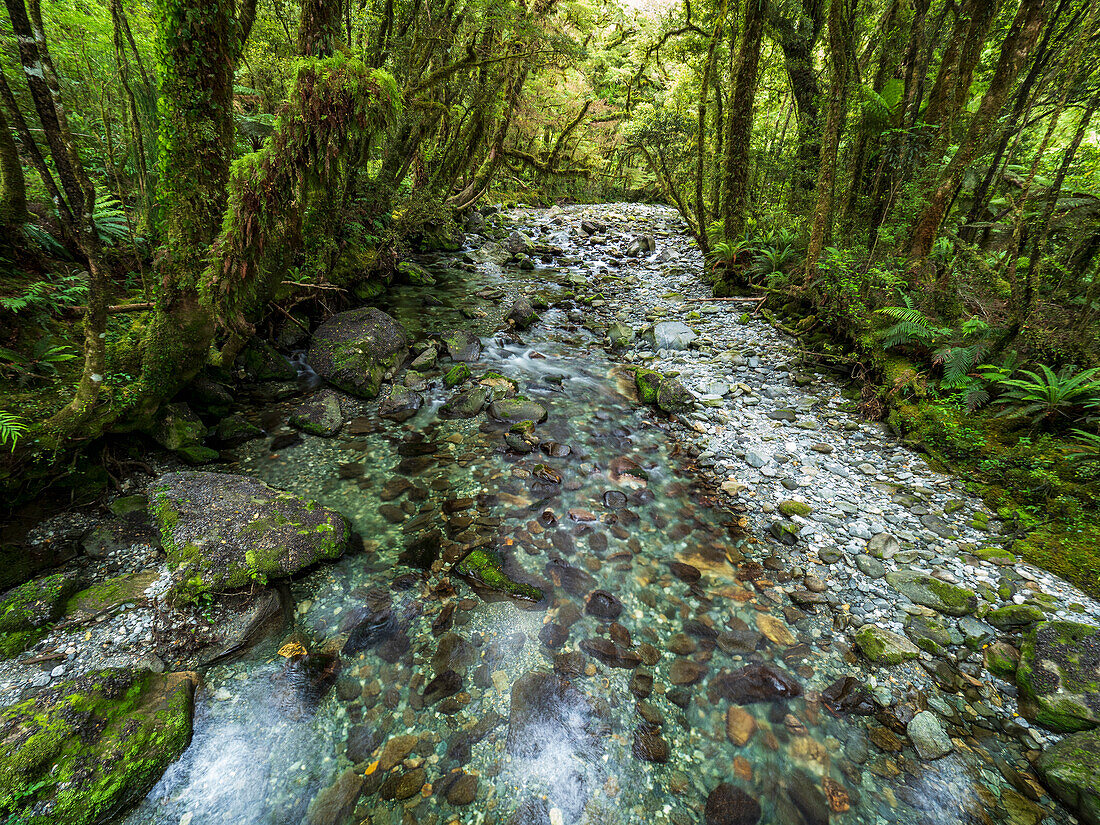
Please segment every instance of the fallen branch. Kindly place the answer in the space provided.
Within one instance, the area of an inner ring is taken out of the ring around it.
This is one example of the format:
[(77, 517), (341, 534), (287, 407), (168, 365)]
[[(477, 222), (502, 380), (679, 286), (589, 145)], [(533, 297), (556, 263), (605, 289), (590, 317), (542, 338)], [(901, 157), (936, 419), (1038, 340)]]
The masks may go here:
[[(155, 308), (155, 304), (151, 302), (138, 303), (118, 305), (112, 305), (107, 307), (107, 314), (116, 314), (132, 312), (147, 311), (151, 310)], [(82, 314), (86, 312), (87, 308), (83, 306), (74, 306), (66, 308), (66, 312), (78, 314)]]
[(284, 280), (280, 284), (306, 288), (346, 292), (346, 289), (334, 285), (305, 283)]
[(768, 295), (744, 297), (715, 297), (707, 298), (687, 299), (683, 302), (689, 303), (712, 302), (741, 302), (745, 303), (756, 302), (762, 302), (766, 300)]

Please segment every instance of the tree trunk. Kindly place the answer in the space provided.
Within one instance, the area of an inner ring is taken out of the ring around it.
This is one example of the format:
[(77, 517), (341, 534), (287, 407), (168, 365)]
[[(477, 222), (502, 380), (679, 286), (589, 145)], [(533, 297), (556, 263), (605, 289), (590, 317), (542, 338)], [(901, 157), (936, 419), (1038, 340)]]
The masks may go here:
[(807, 252), (806, 271), (808, 280), (816, 275), (818, 266), (831, 225), (833, 212), (833, 192), (841, 127), (846, 105), (846, 96), (850, 63), (844, 4), (842, 0), (831, 0), (828, 18), (828, 32), (830, 59), (832, 70), (830, 86), (828, 112), (822, 140), (816, 190), (817, 194)]
[(726, 238), (732, 241), (739, 240), (744, 230), (755, 93), (763, 33), (763, 17), (760, 0), (744, 0), (744, 19), (738, 49), (738, 65), (727, 114), (723, 179), (723, 219)]
[(302, 0), (297, 46), (300, 55), (315, 57), (329, 57), (339, 48), (342, 42), (341, 23), (343, 0)]
[(1021, 0), (1016, 16), (1001, 46), (1000, 56), (989, 86), (953, 158), (929, 190), (924, 208), (914, 225), (911, 236), (909, 255), (914, 261), (920, 261), (928, 256), (932, 249), (948, 205), (968, 165), (981, 150), (1021, 68), (1034, 47), (1042, 28), (1044, 13), (1049, 0)]
[(708, 222), (706, 203), (704, 197), (704, 179), (706, 171), (706, 133), (709, 90), (715, 67), (717, 47), (722, 35), (722, 25), (725, 15), (724, 5), (709, 44), (699, 96), (696, 139), (695, 210), (696, 237), (704, 256), (710, 253), (709, 242), (706, 230)]
[(0, 107), (0, 228), (9, 233), (14, 232), (16, 228), (28, 220), (25, 180), (17, 147), (8, 126), (2, 107)]

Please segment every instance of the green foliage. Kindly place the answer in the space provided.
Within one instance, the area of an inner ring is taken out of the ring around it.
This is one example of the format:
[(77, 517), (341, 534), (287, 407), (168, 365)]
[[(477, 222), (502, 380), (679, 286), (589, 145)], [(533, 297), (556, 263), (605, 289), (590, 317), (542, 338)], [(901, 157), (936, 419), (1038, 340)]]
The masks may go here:
[(19, 438), (27, 430), (27, 423), (17, 416), (6, 411), (0, 409), (0, 446), (10, 444), (13, 452)]
[(85, 273), (80, 274), (50, 275), (47, 280), (31, 283), (22, 294), (11, 296), (0, 296), (0, 306), (12, 314), (39, 312), (54, 313), (66, 307), (79, 305), (84, 301), (88, 288), (87, 277)]
[(902, 295), (905, 305), (901, 307), (893, 306), (876, 310), (876, 313), (892, 320), (893, 324), (877, 332), (876, 336), (885, 350), (915, 345), (930, 347), (938, 339), (951, 333), (951, 328), (938, 327), (920, 309), (916, 308), (908, 295)]
[(1000, 415), (1027, 419), (1032, 427), (1042, 424), (1052, 425), (1080, 420), (1085, 411), (1100, 407), (1100, 381), (1096, 378), (1100, 373), (1100, 367), (1075, 373), (1071, 367), (1066, 367), (1056, 373), (1045, 364), (1039, 366), (1038, 371), (1022, 370), (1022, 377), (1001, 379), (997, 385), (1004, 390), (996, 402), (1005, 406)]
[(130, 230), (126, 215), (121, 203), (113, 196), (102, 194), (97, 197), (92, 217), (92, 221), (100, 241), (109, 246), (116, 246), (130, 239)]
[(1079, 429), (1074, 429), (1070, 432), (1076, 437), (1077, 441), (1071, 448), (1071, 452), (1067, 457), (1067, 461), (1076, 461), (1087, 460), (1100, 462), (1100, 434)]
[(22, 385), (57, 375), (57, 364), (78, 358), (78, 355), (66, 346), (57, 344), (47, 336), (36, 342), (29, 357), (10, 350), (0, 347), (0, 376), (14, 378)]

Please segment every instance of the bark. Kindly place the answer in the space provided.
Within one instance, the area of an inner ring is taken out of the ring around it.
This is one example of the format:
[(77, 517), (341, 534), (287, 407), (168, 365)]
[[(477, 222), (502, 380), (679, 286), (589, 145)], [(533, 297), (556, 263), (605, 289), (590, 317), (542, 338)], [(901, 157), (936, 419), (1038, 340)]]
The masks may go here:
[(710, 251), (706, 228), (708, 223), (706, 203), (704, 199), (704, 180), (706, 173), (706, 134), (709, 91), (715, 68), (717, 53), (717, 46), (722, 36), (722, 22), (725, 16), (725, 9), (723, 8), (709, 43), (699, 96), (696, 139), (695, 202), (695, 215), (696, 235), (702, 254), (707, 255)]
[(1, 107), (0, 108), (0, 228), (9, 233), (28, 219), (25, 180), (18, 150)]
[(1049, 0), (1021, 0), (1016, 16), (1001, 46), (999, 59), (989, 86), (953, 158), (929, 190), (924, 207), (912, 230), (909, 257), (915, 261), (925, 259), (932, 249), (948, 205), (961, 181), (966, 168), (981, 150), (1009, 94), (1013, 83), (1038, 40)]
[(806, 269), (808, 280), (816, 276), (819, 263), (832, 222), (833, 206), (833, 193), (841, 128), (846, 104), (846, 96), (850, 66), (848, 39), (846, 35), (845, 10), (842, 0), (831, 0), (828, 18), (828, 32), (830, 59), (832, 70), (830, 85), (828, 112), (822, 141), (816, 189), (817, 194), (807, 253)]
[(738, 44), (738, 64), (727, 114), (723, 176), (723, 219), (726, 239), (739, 240), (744, 230), (755, 94), (763, 34), (763, 15), (759, 0), (745, 0), (743, 25)]
[[(113, 40), (120, 76), (120, 81), (126, 98), (131, 124), (131, 132), (136, 145), (135, 156), (138, 178), (138, 188), (148, 211), (152, 205), (149, 196), (149, 181), (145, 143), (136, 95), (133, 88), (130, 63), (124, 44), (124, 29), (129, 30), (120, 0), (110, 0), (109, 7), (112, 18)], [(146, 94), (152, 91), (146, 87)]]
[(342, 43), (341, 23), (343, 0), (302, 0), (297, 45), (299, 54), (314, 57), (328, 57), (338, 50)]

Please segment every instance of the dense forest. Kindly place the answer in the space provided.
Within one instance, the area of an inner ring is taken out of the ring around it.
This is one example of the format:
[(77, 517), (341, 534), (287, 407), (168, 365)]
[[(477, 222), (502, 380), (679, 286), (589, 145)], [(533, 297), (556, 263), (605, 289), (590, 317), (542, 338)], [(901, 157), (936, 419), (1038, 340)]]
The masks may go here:
[(1100, 823), (1100, 200), (1100, 1), (1075, 0), (5, 0), (0, 19), (0, 742), (0, 818), (9, 825), (228, 822), (459, 822), (476, 799), (479, 821), (510, 823), (883, 823)]

